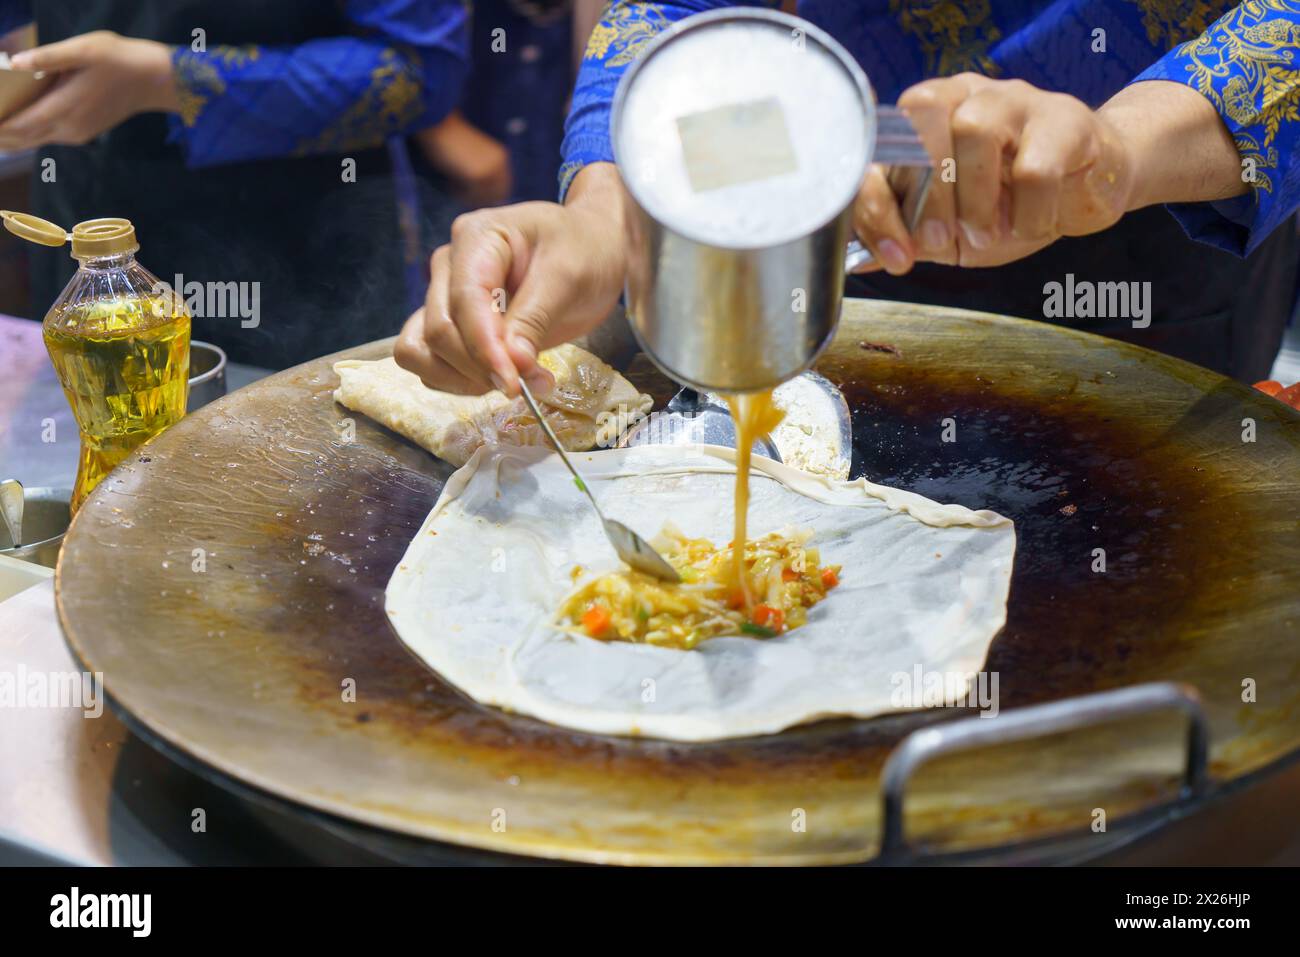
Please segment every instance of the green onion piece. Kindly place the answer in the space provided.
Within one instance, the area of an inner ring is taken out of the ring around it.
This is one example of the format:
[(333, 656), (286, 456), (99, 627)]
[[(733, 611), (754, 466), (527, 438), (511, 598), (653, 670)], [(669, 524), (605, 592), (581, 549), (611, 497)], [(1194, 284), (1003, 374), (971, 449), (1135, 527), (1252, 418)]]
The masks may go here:
[(745, 622), (739, 625), (741, 632), (757, 637), (769, 638), (774, 637), (778, 634), (775, 630), (749, 622)]
[(575, 476), (572, 480), (579, 491), (586, 492), (586, 488), (585, 485), (581, 479)]

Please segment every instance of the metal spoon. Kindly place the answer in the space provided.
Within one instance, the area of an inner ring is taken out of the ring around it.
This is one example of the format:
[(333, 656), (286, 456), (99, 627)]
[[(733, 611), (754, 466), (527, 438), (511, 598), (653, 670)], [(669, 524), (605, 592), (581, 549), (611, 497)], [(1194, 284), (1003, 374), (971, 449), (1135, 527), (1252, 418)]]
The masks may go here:
[(0, 513), (11, 542), (3, 547), (17, 547), (22, 545), (22, 524), (24, 508), (24, 488), (16, 479), (0, 481)]
[(587, 497), (600, 519), (608, 539), (620, 558), (631, 567), (654, 577), (671, 582), (680, 582), (680, 577), (673, 567), (642, 538), (622, 523), (605, 517), (586, 483), (571, 462), (564, 449), (534, 400), (528, 388), (521, 380), (520, 385), (522, 394), (528, 406), (563, 462), (572, 474), (578, 487)]

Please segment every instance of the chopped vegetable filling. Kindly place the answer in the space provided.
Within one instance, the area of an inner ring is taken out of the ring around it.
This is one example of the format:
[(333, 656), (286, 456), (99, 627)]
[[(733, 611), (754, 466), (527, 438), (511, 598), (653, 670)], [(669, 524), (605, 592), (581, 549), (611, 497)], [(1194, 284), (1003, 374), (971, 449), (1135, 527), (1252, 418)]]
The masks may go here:
[(679, 573), (681, 584), (671, 584), (629, 569), (602, 575), (585, 583), (567, 597), (559, 612), (560, 627), (594, 638), (690, 649), (710, 638), (736, 634), (769, 639), (805, 624), (808, 611), (839, 584), (840, 566), (821, 566), (818, 549), (809, 546), (811, 529), (787, 529), (745, 542), (743, 587), (735, 587), (732, 547), (718, 548), (705, 539), (689, 539), (669, 524), (651, 543)]

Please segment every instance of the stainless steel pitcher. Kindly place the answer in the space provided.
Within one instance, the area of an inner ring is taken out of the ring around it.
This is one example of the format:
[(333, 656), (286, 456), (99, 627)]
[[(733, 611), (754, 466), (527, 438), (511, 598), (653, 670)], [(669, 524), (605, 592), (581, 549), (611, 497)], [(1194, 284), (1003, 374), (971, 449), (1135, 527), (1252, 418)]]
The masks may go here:
[(691, 16), (652, 41), (623, 77), (614, 101), (612, 129), (615, 156), (624, 180), (630, 257), (626, 293), (629, 322), (643, 350), (671, 377), (700, 391), (743, 392), (772, 387), (807, 369), (833, 335), (840, 313), (845, 271), (871, 257), (857, 242), (850, 244), (852, 204), (871, 161), (917, 169), (904, 216), (913, 226), (929, 180), (930, 160), (906, 117), (895, 108), (878, 106), (863, 71), (834, 39), (808, 22), (779, 12), (748, 9), (718, 11)]

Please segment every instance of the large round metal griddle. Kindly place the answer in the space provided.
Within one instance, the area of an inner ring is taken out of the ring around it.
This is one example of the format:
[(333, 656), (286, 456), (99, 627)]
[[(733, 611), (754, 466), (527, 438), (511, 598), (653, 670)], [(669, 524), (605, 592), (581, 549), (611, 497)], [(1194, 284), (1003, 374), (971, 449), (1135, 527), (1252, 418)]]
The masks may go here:
[[(283, 372), (200, 410), (139, 451), (98, 488), (73, 521), (57, 573), (57, 608), (69, 643), (88, 669), (102, 672), (109, 698), (152, 742), (243, 787), (395, 835), (545, 857), (608, 862), (852, 862), (874, 858), (880, 846), (880, 769), (893, 747), (913, 730), (967, 715), (950, 709), (905, 713), (872, 721), (828, 721), (763, 738), (692, 746), (576, 733), (479, 705), (450, 688), (404, 649), (385, 620), (382, 597), (389, 575), (452, 470), (416, 447), (334, 402), (330, 358)], [(926, 307), (848, 301), (838, 337), (818, 368), (844, 388), (854, 415), (856, 472), (945, 501), (995, 509), (1016, 519), (1019, 541), (1007, 624), (990, 651), (1002, 710), (1165, 678), (1196, 686), (1210, 718), (1211, 797), (1246, 782), (1300, 750), (1300, 413), (1208, 371), (1112, 341), (1047, 325)], [(1152, 715), (958, 755), (926, 765), (908, 785), (907, 832), (914, 848), (934, 855), (1070, 847), (1073, 857), (1099, 852), (1124, 832), (1188, 809), (1176, 803), (1186, 737), (1183, 715)], [(386, 355), (391, 344), (378, 342), (341, 354), (362, 359)], [(666, 399), (671, 385), (649, 372), (638, 383)], [(1097, 548), (1106, 549), (1107, 571), (1094, 572)], [(1256, 703), (1242, 701), (1245, 681), (1256, 687)]]

